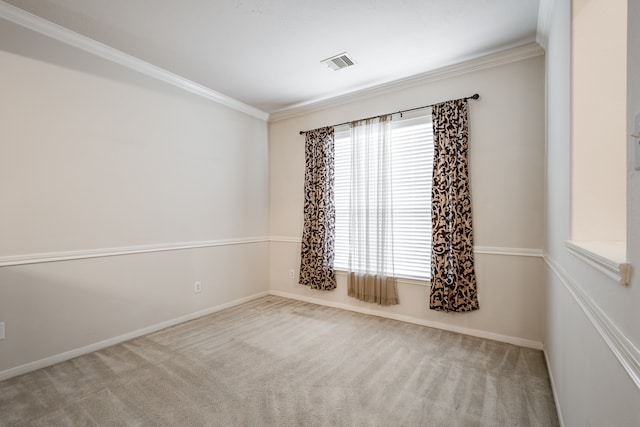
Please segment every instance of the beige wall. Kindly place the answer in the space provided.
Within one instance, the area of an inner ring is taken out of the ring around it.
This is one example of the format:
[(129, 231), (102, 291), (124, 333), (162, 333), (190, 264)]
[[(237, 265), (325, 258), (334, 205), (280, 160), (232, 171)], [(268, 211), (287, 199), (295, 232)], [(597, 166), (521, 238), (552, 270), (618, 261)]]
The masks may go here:
[(265, 235), (267, 228), (267, 216), (264, 208), (268, 203), (266, 159), (266, 123), (237, 112), (191, 97), (152, 91), (3, 52), (0, 65), (3, 71), (1, 103), (3, 155), (0, 159), (0, 175), (4, 202), (0, 222), (0, 256), (72, 250)]
[(571, 175), (571, 239), (576, 241), (625, 242), (626, 218), (626, 175), (625, 170), (626, 144), (626, 72), (627, 44), (626, 19), (627, 11), (626, 0), (575, 0), (572, 4), (571, 96), (572, 100), (571, 121)]
[[(0, 322), (6, 322), (6, 339), (0, 341), (0, 378), (19, 371), (22, 366), (92, 346), (99, 343), (199, 313), (268, 291), (268, 151), (266, 122), (177, 89), (0, 21), (0, 195), (0, 261), (25, 259), (34, 254), (45, 258), (76, 251), (81, 254), (113, 248), (115, 252), (174, 244), (206, 241), (219, 246), (34, 264), (0, 267)], [(194, 281), (202, 280), (203, 292), (194, 294)]]
[[(540, 345), (543, 337), (543, 263), (540, 257), (490, 254), (485, 252), (512, 251), (516, 248), (525, 248), (527, 253), (541, 252), (543, 245), (544, 128), (543, 109), (544, 81), (544, 58), (539, 56), (353, 102), (345, 102), (327, 109), (272, 123), (269, 130), (270, 184), (271, 199), (270, 216), (271, 235), (277, 239), (271, 245), (271, 266), (270, 285), (272, 290), (284, 294), (362, 310), (378, 310), (398, 318), (405, 316), (415, 321), (530, 345)], [(434, 312), (428, 309), (428, 287), (422, 284), (401, 283), (399, 288), (401, 304), (390, 308), (362, 304), (346, 295), (344, 277), (338, 277), (338, 289), (329, 293), (310, 290), (289, 277), (290, 269), (298, 271), (300, 238), (302, 227), (302, 205), (304, 162), (303, 138), (298, 131), (471, 95), (476, 92), (481, 95), (481, 99), (470, 103), (470, 164), (475, 233), (475, 244), (483, 253), (477, 253), (478, 286), (481, 309), (474, 313), (454, 315)]]

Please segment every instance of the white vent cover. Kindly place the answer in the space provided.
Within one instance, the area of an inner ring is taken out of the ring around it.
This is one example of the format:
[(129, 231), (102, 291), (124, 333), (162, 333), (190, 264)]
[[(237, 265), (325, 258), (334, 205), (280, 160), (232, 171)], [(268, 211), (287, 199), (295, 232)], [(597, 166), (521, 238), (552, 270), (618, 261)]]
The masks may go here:
[(346, 53), (344, 53), (331, 57), (320, 62), (325, 64), (333, 70), (337, 70), (345, 68), (350, 66), (355, 65), (355, 61)]

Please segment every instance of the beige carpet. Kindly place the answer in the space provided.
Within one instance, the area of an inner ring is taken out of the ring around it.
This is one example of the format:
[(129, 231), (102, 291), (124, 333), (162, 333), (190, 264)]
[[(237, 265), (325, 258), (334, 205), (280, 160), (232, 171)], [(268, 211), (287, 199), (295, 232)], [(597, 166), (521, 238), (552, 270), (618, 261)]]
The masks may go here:
[(558, 422), (542, 352), (381, 318), (270, 296), (0, 383), (0, 425), (67, 426), (460, 426), (557, 426)]

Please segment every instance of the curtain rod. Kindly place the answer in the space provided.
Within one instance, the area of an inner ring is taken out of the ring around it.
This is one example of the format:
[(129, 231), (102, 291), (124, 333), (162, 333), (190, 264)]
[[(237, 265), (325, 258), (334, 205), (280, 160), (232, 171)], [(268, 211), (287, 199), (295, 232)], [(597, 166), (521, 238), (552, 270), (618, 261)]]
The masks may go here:
[[(392, 113), (390, 114), (401, 114), (403, 113), (430, 107), (431, 107), (437, 104), (429, 104), (431, 105), (427, 105), (419, 107), (403, 110)], [(465, 101), (470, 99), (477, 100), (481, 97), (477, 93), (473, 95), (468, 97), (463, 98)], [(346, 122), (338, 124), (333, 125), (333, 127), (335, 127), (351, 123), (351, 120), (350, 122)], [(376, 118), (382, 116), (380, 115), (376, 116), (374, 116), (363, 119), (359, 119), (362, 120), (366, 120)], [(299, 135), (303, 135), (308, 131), (299, 131)]]

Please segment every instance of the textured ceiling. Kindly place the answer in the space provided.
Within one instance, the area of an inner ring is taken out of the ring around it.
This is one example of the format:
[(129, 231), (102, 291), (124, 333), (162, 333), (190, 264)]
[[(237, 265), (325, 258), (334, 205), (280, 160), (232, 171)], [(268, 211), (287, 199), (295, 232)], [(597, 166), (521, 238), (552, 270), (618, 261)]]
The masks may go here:
[[(501, 50), (535, 41), (538, 10), (538, 0), (242, 0), (5, 0), (10, 4), (193, 81), (215, 91), (269, 113), (285, 110), (415, 75)], [(356, 66), (333, 72), (319, 61), (346, 51), (358, 62)]]

